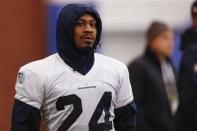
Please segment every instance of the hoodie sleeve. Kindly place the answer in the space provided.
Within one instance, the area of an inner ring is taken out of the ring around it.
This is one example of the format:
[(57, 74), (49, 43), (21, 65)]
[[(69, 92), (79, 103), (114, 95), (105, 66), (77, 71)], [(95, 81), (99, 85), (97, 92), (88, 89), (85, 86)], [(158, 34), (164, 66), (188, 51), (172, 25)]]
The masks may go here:
[(136, 106), (134, 102), (132, 102), (127, 105), (123, 107), (116, 109), (115, 110), (115, 117), (114, 124), (116, 131), (136, 131)]
[(40, 109), (42, 105), (43, 98), (44, 93), (43, 78), (36, 72), (27, 68), (21, 68), (18, 74), (15, 89), (16, 89), (15, 100), (13, 107), (12, 118), (12, 131), (39, 131), (40, 123)]
[(11, 131), (39, 131), (40, 123), (41, 116), (40, 115), (40, 111), (36, 108), (25, 103), (19, 100), (15, 99), (15, 100), (12, 113), (12, 120)]

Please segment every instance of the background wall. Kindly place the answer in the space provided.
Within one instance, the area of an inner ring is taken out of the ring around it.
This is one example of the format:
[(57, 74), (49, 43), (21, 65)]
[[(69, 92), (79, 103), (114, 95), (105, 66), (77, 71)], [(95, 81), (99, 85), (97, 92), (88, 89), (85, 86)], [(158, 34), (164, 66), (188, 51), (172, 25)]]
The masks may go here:
[(118, 59), (127, 64), (142, 53), (144, 49), (146, 43), (145, 36), (145, 32), (148, 27), (153, 20), (159, 20), (164, 22), (168, 24), (174, 30), (176, 38), (175, 45), (176, 48), (173, 55), (173, 60), (177, 67), (178, 67), (180, 55), (179, 50), (176, 49), (180, 46), (178, 35), (184, 28), (190, 24), (190, 7), (193, 0), (96, 0), (97, 6), (101, 13), (103, 20), (104, 27), (103, 49), (103, 53), (110, 56)]
[(128, 63), (135, 58), (144, 51), (145, 43), (144, 32), (140, 31), (119, 31), (115, 32), (115, 31), (113, 32), (105, 32), (103, 36), (102, 49), (101, 49), (103, 54), (113, 57), (127, 64)]
[[(103, 30), (102, 49), (102, 53), (107, 55), (118, 59), (126, 64), (133, 60), (134, 58), (138, 56), (143, 52), (146, 41), (144, 35), (145, 31), (153, 20), (160, 20), (166, 23), (174, 29), (176, 37), (175, 46), (179, 48), (179, 40), (178, 36), (183, 29), (190, 25), (190, 7), (193, 0), (49, 0), (49, 4), (52, 9), (56, 8), (56, 13), (64, 4), (72, 2), (76, 2), (93, 3), (99, 12), (102, 18), (103, 22)], [(175, 62), (174, 63), (178, 64), (180, 56), (179, 50), (176, 49), (173, 58)], [(56, 17), (55, 11), (52, 12), (54, 13), (50, 12), (55, 19), (55, 15)], [(54, 28), (53, 25), (54, 19), (53, 20), (50, 27)], [(52, 47), (54, 52), (56, 47)]]
[(9, 131), (11, 123), (11, 115), (15, 91), (14, 90), (15, 81), (19, 67), (29, 62), (46, 56), (46, 50), (45, 19), (45, 6), (43, 2), (38, 0), (22, 0), (16, 1), (4, 0), (0, 0), (0, 131)]

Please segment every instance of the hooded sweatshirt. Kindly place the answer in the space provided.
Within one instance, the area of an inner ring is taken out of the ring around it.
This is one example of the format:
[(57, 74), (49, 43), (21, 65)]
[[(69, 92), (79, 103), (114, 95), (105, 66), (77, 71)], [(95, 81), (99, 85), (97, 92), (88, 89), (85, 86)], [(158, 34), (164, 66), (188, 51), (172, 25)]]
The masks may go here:
[[(58, 53), (65, 63), (70, 66), (73, 70), (78, 72), (84, 75), (88, 73), (92, 67), (94, 63), (94, 53), (96, 48), (99, 44), (101, 35), (102, 27), (102, 23), (99, 15), (97, 11), (90, 7), (85, 5), (79, 4), (69, 4), (63, 8), (59, 14), (56, 27), (56, 39), (57, 49)], [(81, 50), (76, 47), (76, 44), (74, 38), (74, 28), (77, 23), (78, 19), (85, 14), (89, 14), (95, 18), (97, 24), (96, 26), (97, 30), (97, 34), (96, 39), (94, 45), (92, 49), (85, 50)]]

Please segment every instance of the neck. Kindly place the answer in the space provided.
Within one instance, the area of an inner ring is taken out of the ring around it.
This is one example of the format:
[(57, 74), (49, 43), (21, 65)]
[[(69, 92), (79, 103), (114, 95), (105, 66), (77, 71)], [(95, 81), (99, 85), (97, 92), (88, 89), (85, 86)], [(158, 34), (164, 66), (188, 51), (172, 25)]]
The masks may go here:
[(165, 57), (161, 55), (158, 55), (158, 58), (160, 62), (161, 62), (165, 61)]

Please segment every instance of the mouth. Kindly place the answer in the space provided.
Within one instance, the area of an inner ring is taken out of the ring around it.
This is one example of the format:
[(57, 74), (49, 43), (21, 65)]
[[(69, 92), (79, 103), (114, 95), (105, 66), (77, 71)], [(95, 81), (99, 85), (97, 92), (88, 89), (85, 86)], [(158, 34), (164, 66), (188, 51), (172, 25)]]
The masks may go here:
[(86, 36), (82, 36), (81, 39), (86, 43), (92, 43), (94, 40), (93, 36), (87, 35)]

